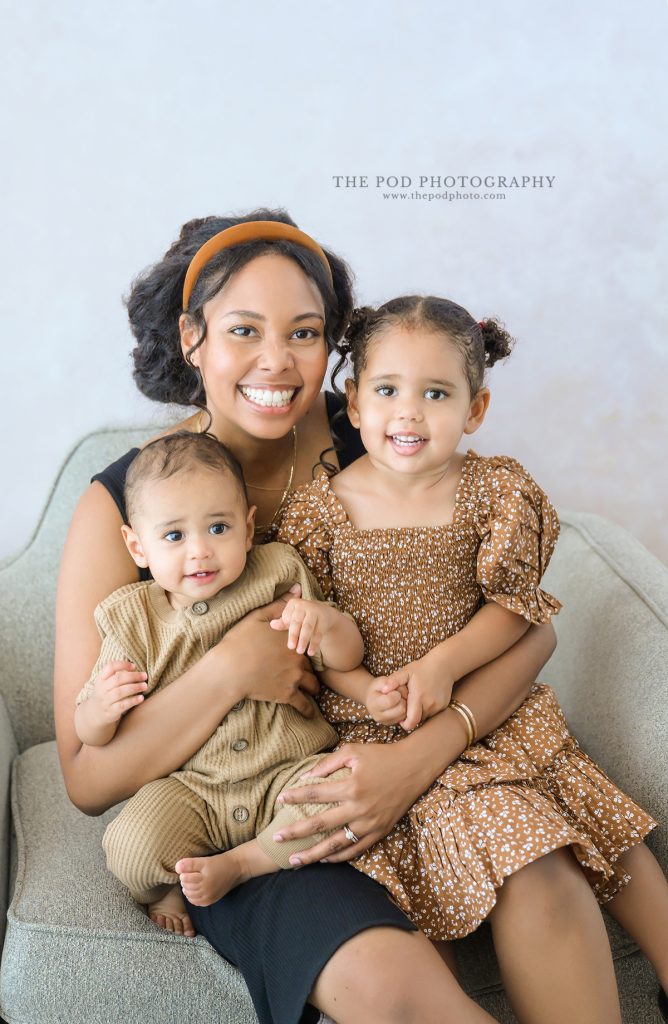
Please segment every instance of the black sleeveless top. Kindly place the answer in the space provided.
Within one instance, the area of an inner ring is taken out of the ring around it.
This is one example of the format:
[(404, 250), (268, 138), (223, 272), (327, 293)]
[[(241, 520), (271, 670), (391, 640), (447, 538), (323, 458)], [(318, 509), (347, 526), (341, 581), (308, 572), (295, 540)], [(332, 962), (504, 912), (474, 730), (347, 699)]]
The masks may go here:
[[(354, 428), (345, 412), (344, 405), (335, 393), (327, 391), (325, 394), (328, 419), (335, 443), (336, 450), (341, 470), (365, 453), (358, 430)], [(124, 495), (124, 488), (128, 468), (141, 449), (134, 447), (99, 473), (93, 476), (91, 480), (101, 482), (113, 499), (119, 510), (124, 522), (127, 522)], [(147, 570), (140, 570), (140, 579), (151, 579)]]

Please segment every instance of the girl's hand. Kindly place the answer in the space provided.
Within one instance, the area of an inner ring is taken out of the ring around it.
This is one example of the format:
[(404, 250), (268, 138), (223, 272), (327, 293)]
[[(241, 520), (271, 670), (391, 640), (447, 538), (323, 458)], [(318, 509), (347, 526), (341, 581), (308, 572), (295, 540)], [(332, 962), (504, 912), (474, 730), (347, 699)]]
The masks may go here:
[(223, 678), (234, 681), (236, 697), (290, 704), (306, 718), (314, 717), (315, 709), (307, 694), (314, 696), (319, 692), (319, 683), (307, 658), (288, 649), (283, 638), (269, 627), (270, 621), (281, 617), (286, 603), (280, 598), (271, 604), (252, 611), (231, 628), (217, 645), (208, 653), (215, 659), (224, 661)]
[(407, 713), (408, 683), (409, 676), (405, 668), (391, 675), (373, 679), (366, 696), (366, 706), (372, 718), (380, 724), (395, 725), (405, 720)]
[[(419, 794), (412, 779), (412, 773), (404, 765), (403, 742), (390, 744), (347, 744), (324, 758), (310, 774), (320, 777), (327, 776), (341, 768), (350, 768), (350, 774), (346, 779), (303, 786), (284, 791), (278, 798), (279, 803), (336, 804), (313, 817), (283, 828), (277, 833), (284, 841), (310, 836), (319, 832), (335, 830), (326, 839), (309, 849), (291, 857), (290, 861), (295, 867), (326, 859), (330, 862), (347, 861), (361, 853), (386, 835), (412, 805)], [(358, 842), (352, 844), (342, 829), (346, 824), (358, 838)]]
[[(430, 659), (428, 655), (405, 666), (403, 670), (407, 677), (404, 684), (408, 688), (407, 709), (406, 717), (399, 723), (407, 733), (416, 728), (418, 724), (448, 707), (456, 680), (448, 669), (447, 663), (442, 655), (437, 659)], [(389, 679), (395, 679), (396, 674)]]
[(283, 609), (281, 616), (270, 621), (270, 628), (279, 631), (288, 631), (287, 645), (289, 649), (296, 650), (298, 654), (307, 654), (312, 657), (319, 653), (323, 637), (331, 627), (333, 620), (337, 614), (332, 607), (321, 601), (304, 600), (300, 597), (301, 591), (299, 584), (295, 584), (288, 592), (295, 595), (288, 600)]
[(147, 673), (138, 671), (133, 662), (117, 661), (106, 664), (96, 678), (91, 695), (88, 699), (90, 723), (102, 726), (117, 723), (125, 713), (144, 700), (144, 693), (147, 688)]

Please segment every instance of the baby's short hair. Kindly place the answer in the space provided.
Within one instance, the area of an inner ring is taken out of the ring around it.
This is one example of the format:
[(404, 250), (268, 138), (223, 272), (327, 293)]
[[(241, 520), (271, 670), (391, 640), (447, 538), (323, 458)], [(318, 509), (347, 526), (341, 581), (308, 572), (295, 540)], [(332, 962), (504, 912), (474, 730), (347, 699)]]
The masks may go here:
[(199, 465), (211, 471), (228, 472), (234, 479), (244, 502), (248, 507), (248, 497), (241, 464), (230, 449), (210, 433), (194, 433), (183, 429), (150, 442), (144, 447), (130, 464), (125, 481), (124, 494), (127, 521), (131, 522), (139, 503), (139, 493), (144, 484), (151, 480), (165, 479), (176, 474), (191, 471)]

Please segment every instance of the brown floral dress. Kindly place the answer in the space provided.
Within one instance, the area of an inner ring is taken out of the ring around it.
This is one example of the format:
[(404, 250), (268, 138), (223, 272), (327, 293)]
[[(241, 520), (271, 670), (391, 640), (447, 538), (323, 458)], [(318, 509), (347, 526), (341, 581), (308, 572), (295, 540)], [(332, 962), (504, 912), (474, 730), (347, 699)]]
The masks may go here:
[[(504, 878), (559, 847), (571, 846), (600, 902), (610, 899), (629, 878), (615, 863), (621, 854), (642, 840), (656, 823), (617, 788), (585, 754), (571, 734), (552, 689), (538, 684), (520, 708), (496, 730), (466, 750), (431, 786), (385, 838), (353, 861), (357, 868), (382, 883), (409, 917), (432, 939), (459, 939), (476, 929), (491, 911)], [(485, 601), (494, 601), (536, 623), (546, 623), (561, 605), (538, 586), (559, 535), (558, 518), (547, 498), (520, 464), (507, 457), (484, 458), (469, 450), (465, 459), (451, 524), (435, 527), (357, 530), (324, 475), (295, 492), (283, 516), (278, 539), (295, 546), (327, 595), (355, 617), (365, 642), (365, 666), (376, 676), (395, 672), (462, 628)], [(374, 723), (364, 706), (323, 687), (319, 703), (344, 742), (394, 742), (406, 734), (398, 727)]]

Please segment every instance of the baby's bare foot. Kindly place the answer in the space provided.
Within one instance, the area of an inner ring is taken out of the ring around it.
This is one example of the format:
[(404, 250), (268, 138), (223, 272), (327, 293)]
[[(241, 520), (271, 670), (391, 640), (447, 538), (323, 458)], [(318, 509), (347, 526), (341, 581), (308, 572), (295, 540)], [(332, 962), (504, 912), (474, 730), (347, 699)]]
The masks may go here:
[(208, 906), (220, 899), (245, 878), (236, 851), (232, 850), (224, 853), (207, 857), (181, 859), (174, 867), (179, 876), (182, 890), (189, 901), (196, 906)]
[(171, 932), (189, 937), (194, 937), (196, 933), (186, 910), (180, 888), (177, 884), (159, 900), (148, 905), (147, 912), (150, 919), (159, 926)]

